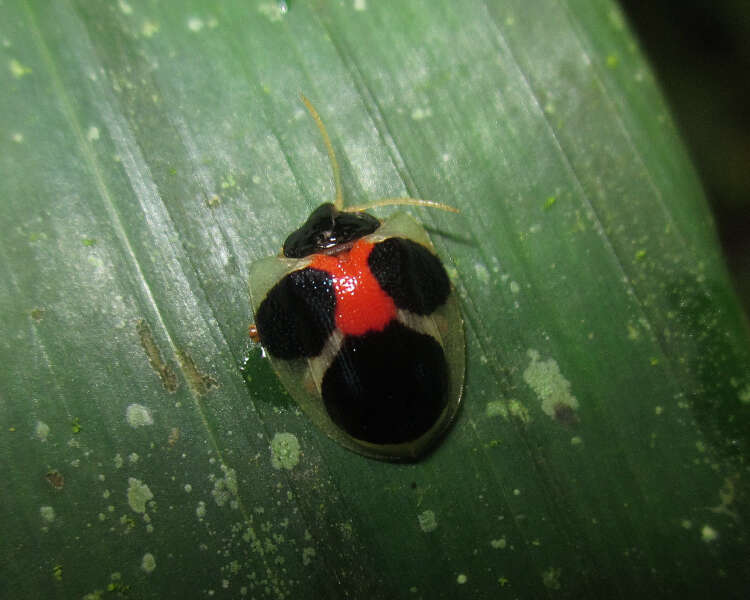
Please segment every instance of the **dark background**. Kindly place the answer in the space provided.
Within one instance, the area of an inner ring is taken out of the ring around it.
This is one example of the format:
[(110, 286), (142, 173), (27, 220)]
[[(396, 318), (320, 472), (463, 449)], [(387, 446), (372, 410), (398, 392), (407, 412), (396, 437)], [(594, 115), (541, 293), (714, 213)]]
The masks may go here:
[(717, 226), (729, 267), (746, 314), (750, 314), (750, 0), (683, 0), (676, 2), (665, 0), (621, 0), (621, 4), (653, 67), (701, 178), (709, 201), (713, 208)]

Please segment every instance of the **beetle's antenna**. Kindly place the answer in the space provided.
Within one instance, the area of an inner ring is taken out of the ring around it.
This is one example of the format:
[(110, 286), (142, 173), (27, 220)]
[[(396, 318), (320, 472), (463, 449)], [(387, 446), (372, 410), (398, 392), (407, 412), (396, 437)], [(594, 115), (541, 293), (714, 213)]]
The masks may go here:
[(444, 204), (432, 201), (407, 197), (396, 197), (392, 198), (384, 198), (362, 205), (345, 208), (345, 212), (360, 212), (375, 207), (394, 205), (408, 205), (434, 208), (459, 214), (459, 210), (451, 206)]
[(332, 144), (324, 124), (320, 116), (315, 108), (309, 100), (300, 92), (300, 98), (305, 105), (308, 111), (314, 120), (322, 136), (326, 147), (333, 172), (335, 187), (335, 196), (334, 205), (336, 209), (343, 210), (343, 197), (339, 167)]

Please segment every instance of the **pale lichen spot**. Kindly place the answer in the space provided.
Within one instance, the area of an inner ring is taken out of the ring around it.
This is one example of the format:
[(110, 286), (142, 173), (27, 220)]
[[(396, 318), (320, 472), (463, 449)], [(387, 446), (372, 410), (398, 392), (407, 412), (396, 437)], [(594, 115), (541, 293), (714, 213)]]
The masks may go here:
[(54, 508), (48, 505), (40, 506), (40, 515), (43, 520), (49, 523), (53, 522), (56, 518), (56, 514)]
[(11, 137), (12, 141), (19, 144), (23, 142), (24, 138), (23, 134), (19, 132), (14, 132)]
[(701, 532), (701, 537), (702, 541), (707, 543), (714, 542), (719, 536), (718, 532), (710, 526), (706, 524), (702, 527)]
[(155, 497), (147, 485), (140, 480), (131, 477), (128, 480), (127, 498), (128, 504), (133, 511), (141, 514), (145, 514), (147, 502)]
[(520, 290), (520, 285), (515, 281), (511, 281), (509, 285), (510, 291), (514, 294), (518, 294)]
[(615, 8), (610, 8), (608, 15), (609, 20), (614, 29), (618, 31), (622, 31), (625, 27), (625, 21), (624, 17), (622, 13), (619, 9)]
[(466, 574), (462, 573), (458, 575), (456, 579), (457, 583), (461, 585), (465, 584), (468, 580), (468, 578)]
[(282, 18), (285, 11), (282, 10), (282, 6), (277, 2), (267, 2), (261, 3), (258, 7), (258, 11), (264, 16), (271, 22), (280, 22)]
[(486, 405), (485, 412), (486, 416), (490, 418), (494, 417), (498, 417), (508, 418), (508, 411), (506, 407), (505, 402), (501, 400), (495, 400), (487, 403)]
[(140, 404), (132, 403), (126, 408), (126, 418), (129, 425), (134, 428), (153, 425), (154, 421), (150, 410), (146, 407)]
[(428, 533), (433, 531), (437, 528), (438, 524), (436, 516), (433, 510), (426, 510), (416, 516), (420, 527), (423, 532)]
[(86, 136), (89, 142), (97, 141), (100, 137), (100, 134), (99, 129), (95, 126), (90, 126), (87, 131), (87, 135)]
[(731, 507), (734, 503), (736, 498), (735, 479), (727, 477), (718, 493), (719, 493), (720, 503), (717, 505), (709, 508), (710, 511), (719, 514), (724, 514), (730, 517), (736, 521), (739, 521), (739, 515)]
[(198, 32), (202, 30), (204, 26), (204, 23), (202, 19), (198, 17), (192, 17), (188, 19), (187, 24), (188, 29), (193, 32)]
[(299, 463), (300, 453), (300, 445), (298, 439), (294, 434), (284, 432), (275, 434), (271, 441), (270, 447), (271, 451), (271, 464), (274, 469), (282, 469), (291, 470)]
[(748, 384), (739, 392), (738, 396), (741, 403), (746, 404), (750, 404), (750, 384)]
[(146, 20), (142, 25), (141, 32), (144, 37), (151, 38), (160, 31), (160, 27), (159, 23), (150, 20)]
[(367, 8), (367, 4), (366, 0), (354, 0), (353, 7), (355, 11), (361, 12), (366, 10)]
[(152, 573), (156, 567), (156, 563), (154, 555), (148, 552), (143, 555), (141, 563), (141, 569), (147, 573)]
[(302, 555), (303, 565), (306, 566), (310, 564), (317, 553), (313, 547), (304, 547), (302, 550)]
[(507, 545), (507, 543), (505, 537), (502, 537), (498, 539), (494, 539), (490, 541), (490, 544), (493, 549), (505, 549)]
[(481, 263), (475, 263), (474, 268), (477, 278), (482, 285), (488, 285), (490, 281), (490, 275), (489, 271), (486, 266)]
[(131, 5), (125, 0), (118, 0), (118, 5), (119, 9), (123, 14), (128, 15), (129, 15), (133, 13), (133, 9)]
[(523, 423), (529, 423), (531, 419), (528, 409), (517, 400), (513, 399), (508, 402), (508, 411), (511, 416), (518, 419)]
[(257, 174), (252, 176), (251, 180), (253, 184), (257, 185), (261, 183), (261, 178)]
[(100, 257), (91, 255), (87, 257), (87, 260), (92, 267), (93, 267), (97, 274), (102, 274), (104, 270), (104, 261)]
[(426, 119), (432, 116), (432, 110), (428, 107), (425, 108), (419, 107), (412, 109), (411, 118), (418, 121)]
[(561, 373), (556, 361), (552, 359), (540, 360), (540, 355), (538, 351), (531, 349), (526, 353), (532, 361), (523, 373), (523, 379), (533, 390), (541, 401), (542, 411), (549, 416), (565, 424), (573, 424), (578, 421), (575, 412), (579, 405), (577, 399), (570, 392), (570, 383)]
[(221, 469), (225, 477), (214, 479), (214, 487), (211, 493), (217, 506), (224, 506), (228, 501), (233, 508), (234, 506), (231, 501), (238, 495), (238, 489), (236, 471), (226, 465), (222, 464)]
[(634, 341), (640, 338), (640, 330), (631, 322), (627, 322), (627, 328), (628, 332), (627, 335), (628, 339)]
[(575, 436), (571, 437), (570, 442), (572, 446), (579, 446), (583, 445), (583, 439), (579, 436)]
[(199, 520), (203, 520), (205, 517), (207, 512), (206, 505), (204, 501), (199, 501), (195, 511), (195, 513)]
[(117, 453), (113, 459), (113, 463), (116, 469), (120, 469), (123, 466), (124, 462), (123, 458), (122, 458), (121, 454)]
[(183, 486), (184, 491), (187, 493), (191, 493), (192, 491), (192, 485), (188, 483)]
[(46, 442), (50, 432), (50, 428), (47, 424), (42, 421), (37, 421), (35, 427), (34, 431), (34, 435), (38, 440), (42, 442)]
[(561, 570), (562, 569), (558, 568), (551, 567), (542, 573), (542, 580), (544, 585), (549, 589), (557, 590), (561, 588), (559, 579), (561, 574)]
[(26, 66), (22, 65), (19, 61), (15, 59), (11, 59), (9, 62), (9, 68), (13, 77), (16, 78), (20, 78), (32, 73), (32, 69)]

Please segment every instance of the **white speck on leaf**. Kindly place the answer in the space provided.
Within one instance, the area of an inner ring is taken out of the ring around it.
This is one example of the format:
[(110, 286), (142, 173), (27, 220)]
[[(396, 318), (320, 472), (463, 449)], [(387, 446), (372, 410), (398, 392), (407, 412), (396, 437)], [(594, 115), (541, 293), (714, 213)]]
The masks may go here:
[(130, 477), (128, 481), (127, 500), (130, 507), (134, 512), (144, 514), (146, 510), (146, 503), (155, 497), (147, 485), (140, 480)]
[(188, 29), (193, 32), (198, 32), (202, 30), (204, 26), (203, 20), (197, 17), (192, 17), (188, 20), (187, 25)]
[(50, 428), (47, 424), (42, 421), (37, 421), (36, 426), (35, 424), (34, 434), (37, 439), (43, 442), (46, 442), (50, 432)]
[(129, 405), (126, 410), (126, 417), (130, 426), (134, 428), (145, 426), (153, 425), (153, 418), (149, 409), (142, 405), (133, 403)]
[(475, 263), (474, 268), (475, 272), (480, 283), (484, 285), (488, 285), (490, 281), (490, 275), (489, 271), (486, 266), (481, 263)]
[(298, 440), (294, 434), (284, 432), (275, 434), (271, 441), (271, 464), (274, 469), (282, 469), (291, 470), (299, 463), (300, 451), (300, 445)]
[(423, 120), (432, 116), (432, 109), (428, 107), (426, 108), (419, 107), (412, 110), (411, 115), (412, 120)]
[(701, 530), (701, 538), (703, 542), (709, 543), (715, 541), (719, 536), (718, 532), (715, 529), (708, 525), (704, 525)]
[(438, 524), (434, 511), (430, 510), (425, 510), (424, 512), (420, 513), (417, 517), (419, 525), (423, 532), (428, 533), (433, 531), (437, 528)]
[(152, 573), (156, 567), (156, 563), (154, 555), (148, 552), (143, 555), (141, 563), (141, 569), (147, 573)]
[(567, 408), (575, 412), (579, 405), (577, 399), (570, 392), (571, 384), (561, 373), (558, 365), (554, 359), (540, 360), (540, 354), (535, 350), (531, 349), (526, 353), (532, 361), (523, 373), (523, 379), (533, 390), (541, 401), (543, 412), (554, 419), (562, 408)]

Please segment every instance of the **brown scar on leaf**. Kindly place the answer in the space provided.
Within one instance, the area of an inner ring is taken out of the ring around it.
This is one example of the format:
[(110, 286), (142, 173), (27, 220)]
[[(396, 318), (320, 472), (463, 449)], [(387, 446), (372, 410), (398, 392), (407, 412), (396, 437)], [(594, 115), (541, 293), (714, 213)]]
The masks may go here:
[(168, 444), (171, 448), (176, 444), (180, 437), (180, 429), (177, 427), (172, 427), (168, 436)]
[(176, 374), (170, 364), (164, 361), (151, 331), (147, 323), (143, 319), (139, 319), (136, 323), (136, 330), (138, 334), (143, 348), (146, 354), (152, 368), (160, 378), (164, 387), (169, 393), (173, 393), (177, 390), (179, 383)]
[(54, 469), (46, 472), (45, 478), (52, 487), (58, 490), (64, 488), (64, 477), (58, 470)]
[(570, 405), (563, 403), (559, 403), (554, 406), (554, 419), (558, 422), (564, 425), (569, 426), (577, 425), (580, 421), (574, 409)]
[(210, 375), (199, 370), (191, 356), (186, 352), (181, 350), (177, 352), (179, 362), (187, 381), (188, 385), (195, 394), (199, 396), (204, 395), (213, 388), (218, 387), (218, 382)]

